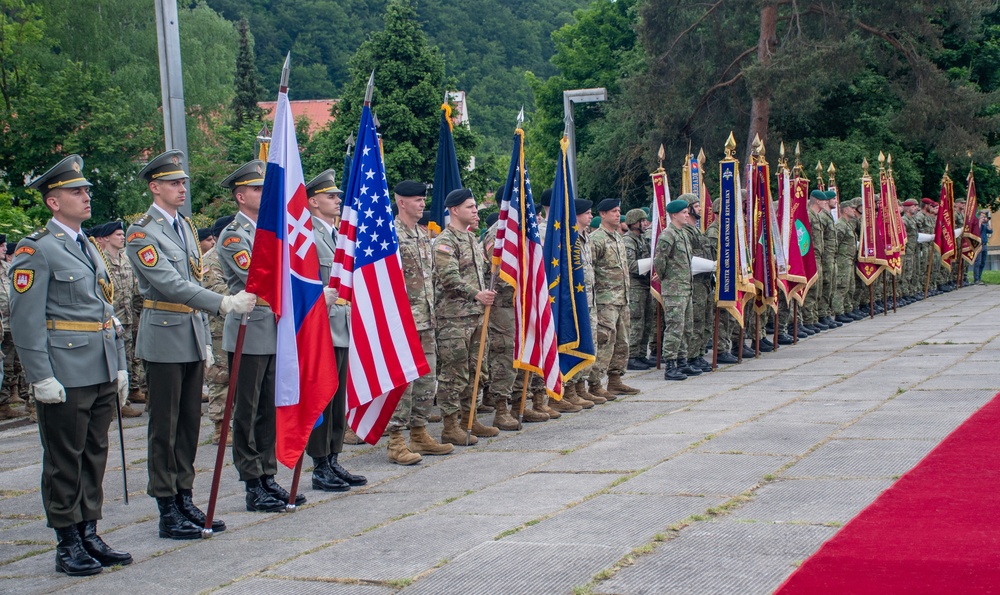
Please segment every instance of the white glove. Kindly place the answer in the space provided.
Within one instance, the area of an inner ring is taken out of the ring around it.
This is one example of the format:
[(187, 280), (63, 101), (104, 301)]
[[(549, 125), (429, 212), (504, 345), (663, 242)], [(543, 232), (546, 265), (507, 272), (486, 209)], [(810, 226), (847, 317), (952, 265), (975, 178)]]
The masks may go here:
[(257, 295), (242, 290), (234, 296), (224, 296), (221, 304), (219, 310), (220, 315), (226, 315), (232, 312), (238, 314), (242, 314), (249, 313), (254, 307), (256, 303)]
[(36, 401), (45, 404), (57, 404), (66, 402), (66, 393), (64, 387), (55, 377), (50, 377), (31, 384), (31, 390)]
[(117, 393), (119, 404), (120, 406), (124, 407), (126, 402), (129, 391), (129, 378), (127, 370), (119, 370), (117, 373)]
[(209, 344), (205, 346), (205, 369), (211, 368), (215, 364), (215, 360), (213, 352), (212, 345)]
[(326, 305), (329, 308), (336, 304), (336, 302), (339, 296), (339, 292), (335, 289), (330, 287), (325, 287), (323, 291)]

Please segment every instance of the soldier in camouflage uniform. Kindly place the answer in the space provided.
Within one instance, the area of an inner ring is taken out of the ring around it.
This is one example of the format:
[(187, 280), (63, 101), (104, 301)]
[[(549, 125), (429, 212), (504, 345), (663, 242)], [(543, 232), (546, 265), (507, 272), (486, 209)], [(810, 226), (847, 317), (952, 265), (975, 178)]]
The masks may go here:
[(922, 298), (922, 292), (918, 292), (918, 285), (917, 281), (919, 265), (918, 222), (915, 216), (918, 211), (917, 201), (911, 198), (903, 202), (904, 215), (902, 219), (906, 232), (906, 252), (903, 259), (902, 292), (908, 302), (916, 301), (918, 293)]
[[(591, 211), (594, 202), (584, 199), (575, 199), (578, 234), (577, 244), (574, 250), (574, 258), (579, 257), (584, 278), (583, 282), (587, 298), (592, 337), (595, 333), (597, 317), (594, 289), (595, 279), (590, 234), (592, 230), (591, 223), (595, 219)], [(553, 418), (558, 418), (563, 413), (576, 413), (589, 406), (583, 401), (599, 404), (607, 402), (605, 398), (588, 392), (585, 383), (593, 364), (579, 370), (564, 386), (563, 400), (544, 402), (547, 398), (544, 388), (533, 391), (533, 406), (544, 410)]]
[[(692, 278), (692, 325), (688, 332), (687, 343), (686, 364), (705, 372), (711, 372), (711, 364), (704, 358), (705, 346), (709, 341), (712, 330), (709, 322), (714, 320), (714, 272), (694, 274)], [(688, 203), (688, 220), (682, 229), (687, 235), (692, 257), (696, 256), (710, 260), (715, 260), (714, 255), (715, 249), (710, 244), (708, 237), (701, 231), (700, 215), (701, 202), (695, 194), (683, 194), (678, 198)]]
[[(947, 279), (952, 288), (957, 288), (959, 269), (966, 271), (969, 269), (962, 262), (960, 267), (961, 253), (961, 246), (962, 240), (959, 236), (955, 241), (955, 256), (953, 257), (951, 271)], [(956, 197), (954, 201), (954, 229), (964, 230), (965, 222), (965, 215), (966, 199), (961, 197)]]
[(836, 191), (830, 190), (824, 192), (826, 200), (818, 201), (821, 210), (818, 214), (818, 219), (822, 222), (823, 228), (823, 288), (820, 296), (819, 313), (821, 322), (831, 329), (843, 325), (834, 320), (833, 303), (832, 305), (833, 295), (836, 290), (837, 276), (836, 264), (837, 234), (831, 209), (836, 206)]
[[(497, 436), (499, 429), (482, 425), (475, 417), (477, 395), (473, 394), (472, 384), (476, 368), (485, 306), (492, 305), (496, 292), (487, 288), (484, 276), (486, 261), (476, 234), (467, 230), (478, 225), (477, 204), (469, 189), (457, 189), (448, 194), (445, 203), (450, 215), (449, 226), (433, 241), (435, 307), (438, 326), (438, 403), (444, 417), (444, 426), (441, 442), (457, 445), (476, 444), (478, 437)], [(473, 422), (472, 433), (467, 442), (465, 430), (470, 420), (470, 415)], [(458, 414), (461, 410), (464, 418), (460, 426)]]
[[(222, 424), (229, 383), (229, 369), (225, 360), (220, 357), (205, 369), (204, 377), (207, 390), (208, 408), (208, 416), (214, 427), (212, 443), (217, 445), (221, 437)], [(202, 257), (203, 275), (202, 286), (221, 295), (230, 295), (219, 259), (217, 247), (213, 245)], [(209, 325), (214, 353), (224, 354), (222, 346), (225, 318), (209, 316)], [(213, 233), (217, 238), (234, 219), (233, 215), (218, 218), (213, 225)], [(232, 445), (232, 432), (227, 432), (227, 445)]]
[(803, 320), (805, 328), (814, 333), (830, 328), (820, 321), (824, 279), (824, 258), (823, 260), (825, 234), (823, 228), (824, 224), (820, 217), (822, 208), (820, 203), (826, 200), (824, 191), (813, 189), (808, 200), (808, 211), (811, 233), (811, 238), (817, 269), (815, 282), (808, 292), (803, 305)]
[[(738, 324), (735, 318), (726, 310), (718, 311), (719, 327), (717, 353), (717, 364), (734, 364), (739, 361), (733, 352), (738, 335)], [(708, 245), (711, 250), (711, 259), (717, 261), (719, 254), (719, 233), (721, 200), (715, 200), (712, 205), (712, 210), (716, 216), (712, 223), (706, 228), (705, 237)], [(712, 309), (717, 308), (714, 289), (709, 296)], [(712, 313), (713, 334), (714, 332), (714, 320), (715, 312)]]
[(839, 217), (835, 227), (837, 233), (836, 254), (836, 289), (833, 295), (833, 307), (837, 322), (846, 323), (856, 320), (848, 314), (854, 309), (850, 299), (854, 294), (854, 283), (856, 282), (855, 265), (857, 254), (857, 241), (856, 228), (861, 199), (859, 198), (841, 203)]
[[(98, 248), (104, 260), (114, 288), (114, 303), (115, 315), (121, 323), (124, 330), (125, 349), (130, 378), (142, 379), (142, 364), (135, 356), (133, 337), (134, 321), (131, 304), (137, 289), (137, 281), (130, 262), (123, 252), (125, 244), (124, 224), (120, 221), (115, 221), (91, 228), (91, 240)], [(139, 417), (144, 410), (134, 404), (146, 402), (145, 395), (136, 387), (132, 386), (126, 404), (120, 409), (123, 417)]]
[[(18, 370), (15, 370), (16, 354), (9, 326), (10, 306), (10, 282), (8, 276), (7, 264), (4, 260), (0, 265), (0, 322), (3, 334), (2, 345), (3, 367), (3, 379), (0, 388), (0, 420), (11, 419), (25, 415), (28, 411), (16, 410), (11, 407), (12, 404), (18, 404), (21, 400), (18, 396)], [(0, 233), (0, 242), (4, 244), (1, 250), (5, 256), (6, 246), (6, 236)]]
[[(621, 394), (637, 394), (639, 390), (623, 384), (621, 378), (628, 360), (629, 318), (629, 275), (625, 244), (620, 233), (620, 200), (608, 198), (598, 204), (597, 209), (601, 217), (601, 227), (591, 235), (593, 261), (595, 273), (595, 304), (597, 323), (594, 338), (596, 360), (590, 371), (588, 392), (610, 400)], [(601, 386), (605, 372), (608, 376), (607, 390)]]
[[(664, 379), (669, 380), (685, 380), (689, 374), (686, 360), (688, 328), (693, 325), (692, 303), (693, 281), (691, 271), (692, 252), (687, 235), (683, 228), (688, 219), (686, 200), (676, 199), (667, 204), (666, 209), (669, 219), (669, 225), (659, 236), (655, 252), (653, 268), (661, 283), (661, 294), (664, 306), (663, 357), (665, 364)], [(700, 369), (692, 369), (692, 375), (701, 374)]]
[(629, 272), (629, 300), (630, 318), (629, 357), (627, 366), (628, 370), (648, 370), (654, 363), (647, 361), (647, 349), (655, 322), (655, 302), (650, 292), (650, 270), (640, 274), (638, 261), (650, 259), (650, 243), (643, 233), (644, 222), (648, 222), (648, 217), (642, 209), (631, 209), (626, 215), (625, 223), (629, 230), (623, 238), (626, 248)]
[[(438, 364), (435, 335), (436, 322), (434, 284), (434, 259), (430, 237), (427, 230), (417, 224), (422, 214), (426, 195), (426, 185), (408, 179), (396, 185), (393, 190), (398, 213), (395, 219), (402, 268), (405, 273), (406, 288), (412, 313), (423, 351), (430, 367), (429, 373), (413, 381), (401, 398), (394, 412), (388, 428), (391, 442), (395, 434), (399, 435), (396, 451), (403, 454), (400, 445), (411, 453), (418, 455), (445, 455), (454, 451), (452, 444), (440, 444), (425, 430), (432, 410), (437, 385), (436, 374)], [(410, 435), (408, 447), (402, 445), (402, 430), (408, 428)], [(394, 456), (390, 450), (390, 461)]]
[[(921, 244), (922, 248), (920, 252), (920, 269), (917, 276), (920, 294), (929, 287), (929, 296), (938, 294), (934, 272), (935, 268), (939, 268), (940, 257), (932, 241)], [(929, 198), (922, 198), (922, 211), (916, 215), (919, 232), (933, 236), (936, 225), (938, 206), (934, 200)], [(931, 271), (929, 286), (927, 282), (927, 272), (929, 267)]]

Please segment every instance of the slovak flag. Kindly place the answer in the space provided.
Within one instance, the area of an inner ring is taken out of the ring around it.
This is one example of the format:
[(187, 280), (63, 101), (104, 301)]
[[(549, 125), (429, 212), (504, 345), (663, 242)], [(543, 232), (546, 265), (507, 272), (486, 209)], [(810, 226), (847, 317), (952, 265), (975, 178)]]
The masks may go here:
[(286, 91), (283, 87), (279, 93), (273, 132), (255, 236), (253, 256), (248, 274), (247, 291), (256, 294), (270, 304), (277, 320), (277, 344), (275, 373), (276, 437), (276, 457), (285, 467), (294, 467), (304, 451), (312, 429), (337, 390), (337, 374), (329, 372), (334, 366), (335, 358), (314, 236), (292, 115)]
[(330, 276), (330, 286), (338, 290), (338, 296), (352, 304), (350, 319), (350, 350), (347, 383), (347, 421), (354, 432), (368, 444), (377, 444), (409, 382), (429, 373), (430, 369), (422, 348), (409, 303), (398, 251), (398, 242), (379, 142), (370, 107), (366, 104), (363, 108), (350, 179), (347, 185), (334, 261)]

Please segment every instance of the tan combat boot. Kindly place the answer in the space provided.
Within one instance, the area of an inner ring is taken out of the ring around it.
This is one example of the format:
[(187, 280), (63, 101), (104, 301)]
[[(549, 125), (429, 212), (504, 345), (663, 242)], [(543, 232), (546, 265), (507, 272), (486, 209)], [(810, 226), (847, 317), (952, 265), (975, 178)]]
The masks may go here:
[(349, 426), (345, 428), (344, 444), (359, 445), (365, 442), (357, 436)]
[(422, 461), (421, 455), (411, 452), (407, 447), (401, 430), (393, 430), (389, 434), (390, 438), (388, 446), (388, 458), (390, 462), (397, 464), (406, 466), (416, 464)]
[(557, 401), (550, 399), (547, 405), (552, 409), (561, 413), (574, 413), (582, 411), (583, 407), (575, 404), (570, 400), (571, 396), (575, 394), (575, 390), (573, 385), (567, 385), (565, 388), (562, 399)]
[(0, 406), (0, 420), (7, 420), (22, 417), (28, 413), (17, 410), (13, 409), (9, 404), (5, 403)]
[(589, 409), (594, 407), (594, 403), (579, 396), (575, 386), (564, 392), (563, 401), (570, 403), (583, 409)]
[(454, 452), (454, 447), (450, 444), (442, 444), (437, 442), (426, 430), (426, 426), (420, 426), (410, 428), (409, 451), (423, 455), (446, 455)]
[(132, 418), (141, 416), (144, 410), (144, 409), (138, 407), (134, 407), (127, 400), (125, 404), (121, 409), (121, 413), (122, 417), (128, 418)]
[(463, 446), (477, 444), (478, 438), (474, 435), (470, 435), (466, 443), (466, 433), (465, 426), (459, 427), (458, 413), (452, 413), (443, 417), (444, 427), (442, 433), (441, 442), (449, 444)]
[(549, 419), (556, 419), (561, 417), (561, 413), (550, 407), (549, 408), (547, 394), (542, 391), (537, 391), (532, 394), (532, 406), (531, 410), (537, 412), (547, 415)]
[[(534, 423), (548, 421), (550, 418), (549, 414), (538, 408), (535, 395), (539, 393), (533, 393), (531, 397), (531, 407), (526, 403), (523, 414), (522, 421), (529, 423)], [(542, 390), (541, 394), (543, 401), (546, 393)]]
[[(212, 439), (212, 444), (218, 444), (221, 438), (222, 426), (222, 420), (214, 422), (214, 429)], [(227, 434), (226, 446), (232, 446), (233, 435), (232, 431), (229, 431)]]
[(502, 401), (498, 401), (495, 403), (496, 411), (492, 425), (500, 430), (509, 431), (515, 431), (520, 429), (517, 421), (508, 409), (506, 403)]
[(581, 382), (575, 385), (575, 394), (581, 398), (592, 402), (595, 404), (604, 404), (609, 400), (598, 394), (593, 394), (587, 390), (583, 382)]
[(632, 395), (640, 393), (640, 390), (629, 386), (622, 383), (620, 374), (615, 374), (609, 373), (608, 378), (608, 385), (607, 392), (608, 392), (614, 395)]
[(131, 389), (127, 400), (132, 403), (146, 403), (147, 399), (146, 394), (138, 388)]
[(617, 396), (606, 390), (601, 386), (600, 382), (596, 382), (588, 381), (588, 387), (587, 392), (593, 395), (599, 396), (609, 401), (616, 400)]
[[(480, 437), (494, 437), (499, 435), (499, 429), (492, 426), (485, 426), (479, 422), (478, 417), (473, 416), (472, 422), (473, 420), (472, 431), (472, 435)], [(461, 428), (464, 430), (469, 428), (469, 412), (463, 412)]]

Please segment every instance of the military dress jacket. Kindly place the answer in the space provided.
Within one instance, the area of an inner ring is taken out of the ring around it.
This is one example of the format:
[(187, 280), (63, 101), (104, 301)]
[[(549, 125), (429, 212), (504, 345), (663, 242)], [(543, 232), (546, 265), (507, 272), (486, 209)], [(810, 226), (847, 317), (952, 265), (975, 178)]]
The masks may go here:
[(126, 253), (138, 281), (139, 291), (146, 302), (140, 316), (136, 346), (136, 356), (145, 361), (156, 363), (186, 363), (205, 360), (205, 345), (211, 345), (211, 337), (205, 313), (217, 314), (223, 297), (200, 286), (203, 273), (198, 236), (190, 220), (178, 214), (183, 241), (157, 207), (151, 206), (148, 212), (127, 229)]
[[(329, 233), (323, 221), (313, 216), (312, 222), (315, 239), (315, 243), (320, 266), (320, 277), (324, 287), (328, 286), (336, 248), (336, 231)], [(332, 338), (335, 347), (346, 348), (350, 347), (350, 337), (349, 322), (351, 306), (338, 300), (338, 304), (328, 307), (328, 312)]]
[(118, 335), (113, 319), (113, 288), (110, 276), (99, 253), (89, 242), (85, 242), (88, 253), (84, 254), (76, 240), (51, 219), (46, 226), (20, 240), (10, 267), (11, 295), (11, 312), (10, 325), (14, 343), (28, 382), (32, 384), (53, 376), (66, 388), (84, 387), (117, 380), (117, 371), (127, 369), (123, 338)]
[[(240, 211), (235, 218), (223, 231), (217, 241), (216, 248), (219, 254), (219, 261), (231, 295), (235, 295), (245, 289), (252, 253), (255, 230), (255, 224)], [(271, 355), (276, 353), (277, 332), (275, 316), (269, 305), (259, 299), (257, 305), (249, 314), (243, 347), (243, 353), (254, 355)], [(236, 342), (242, 315), (231, 311), (226, 318), (223, 339), (223, 349), (230, 353), (235, 352)]]

